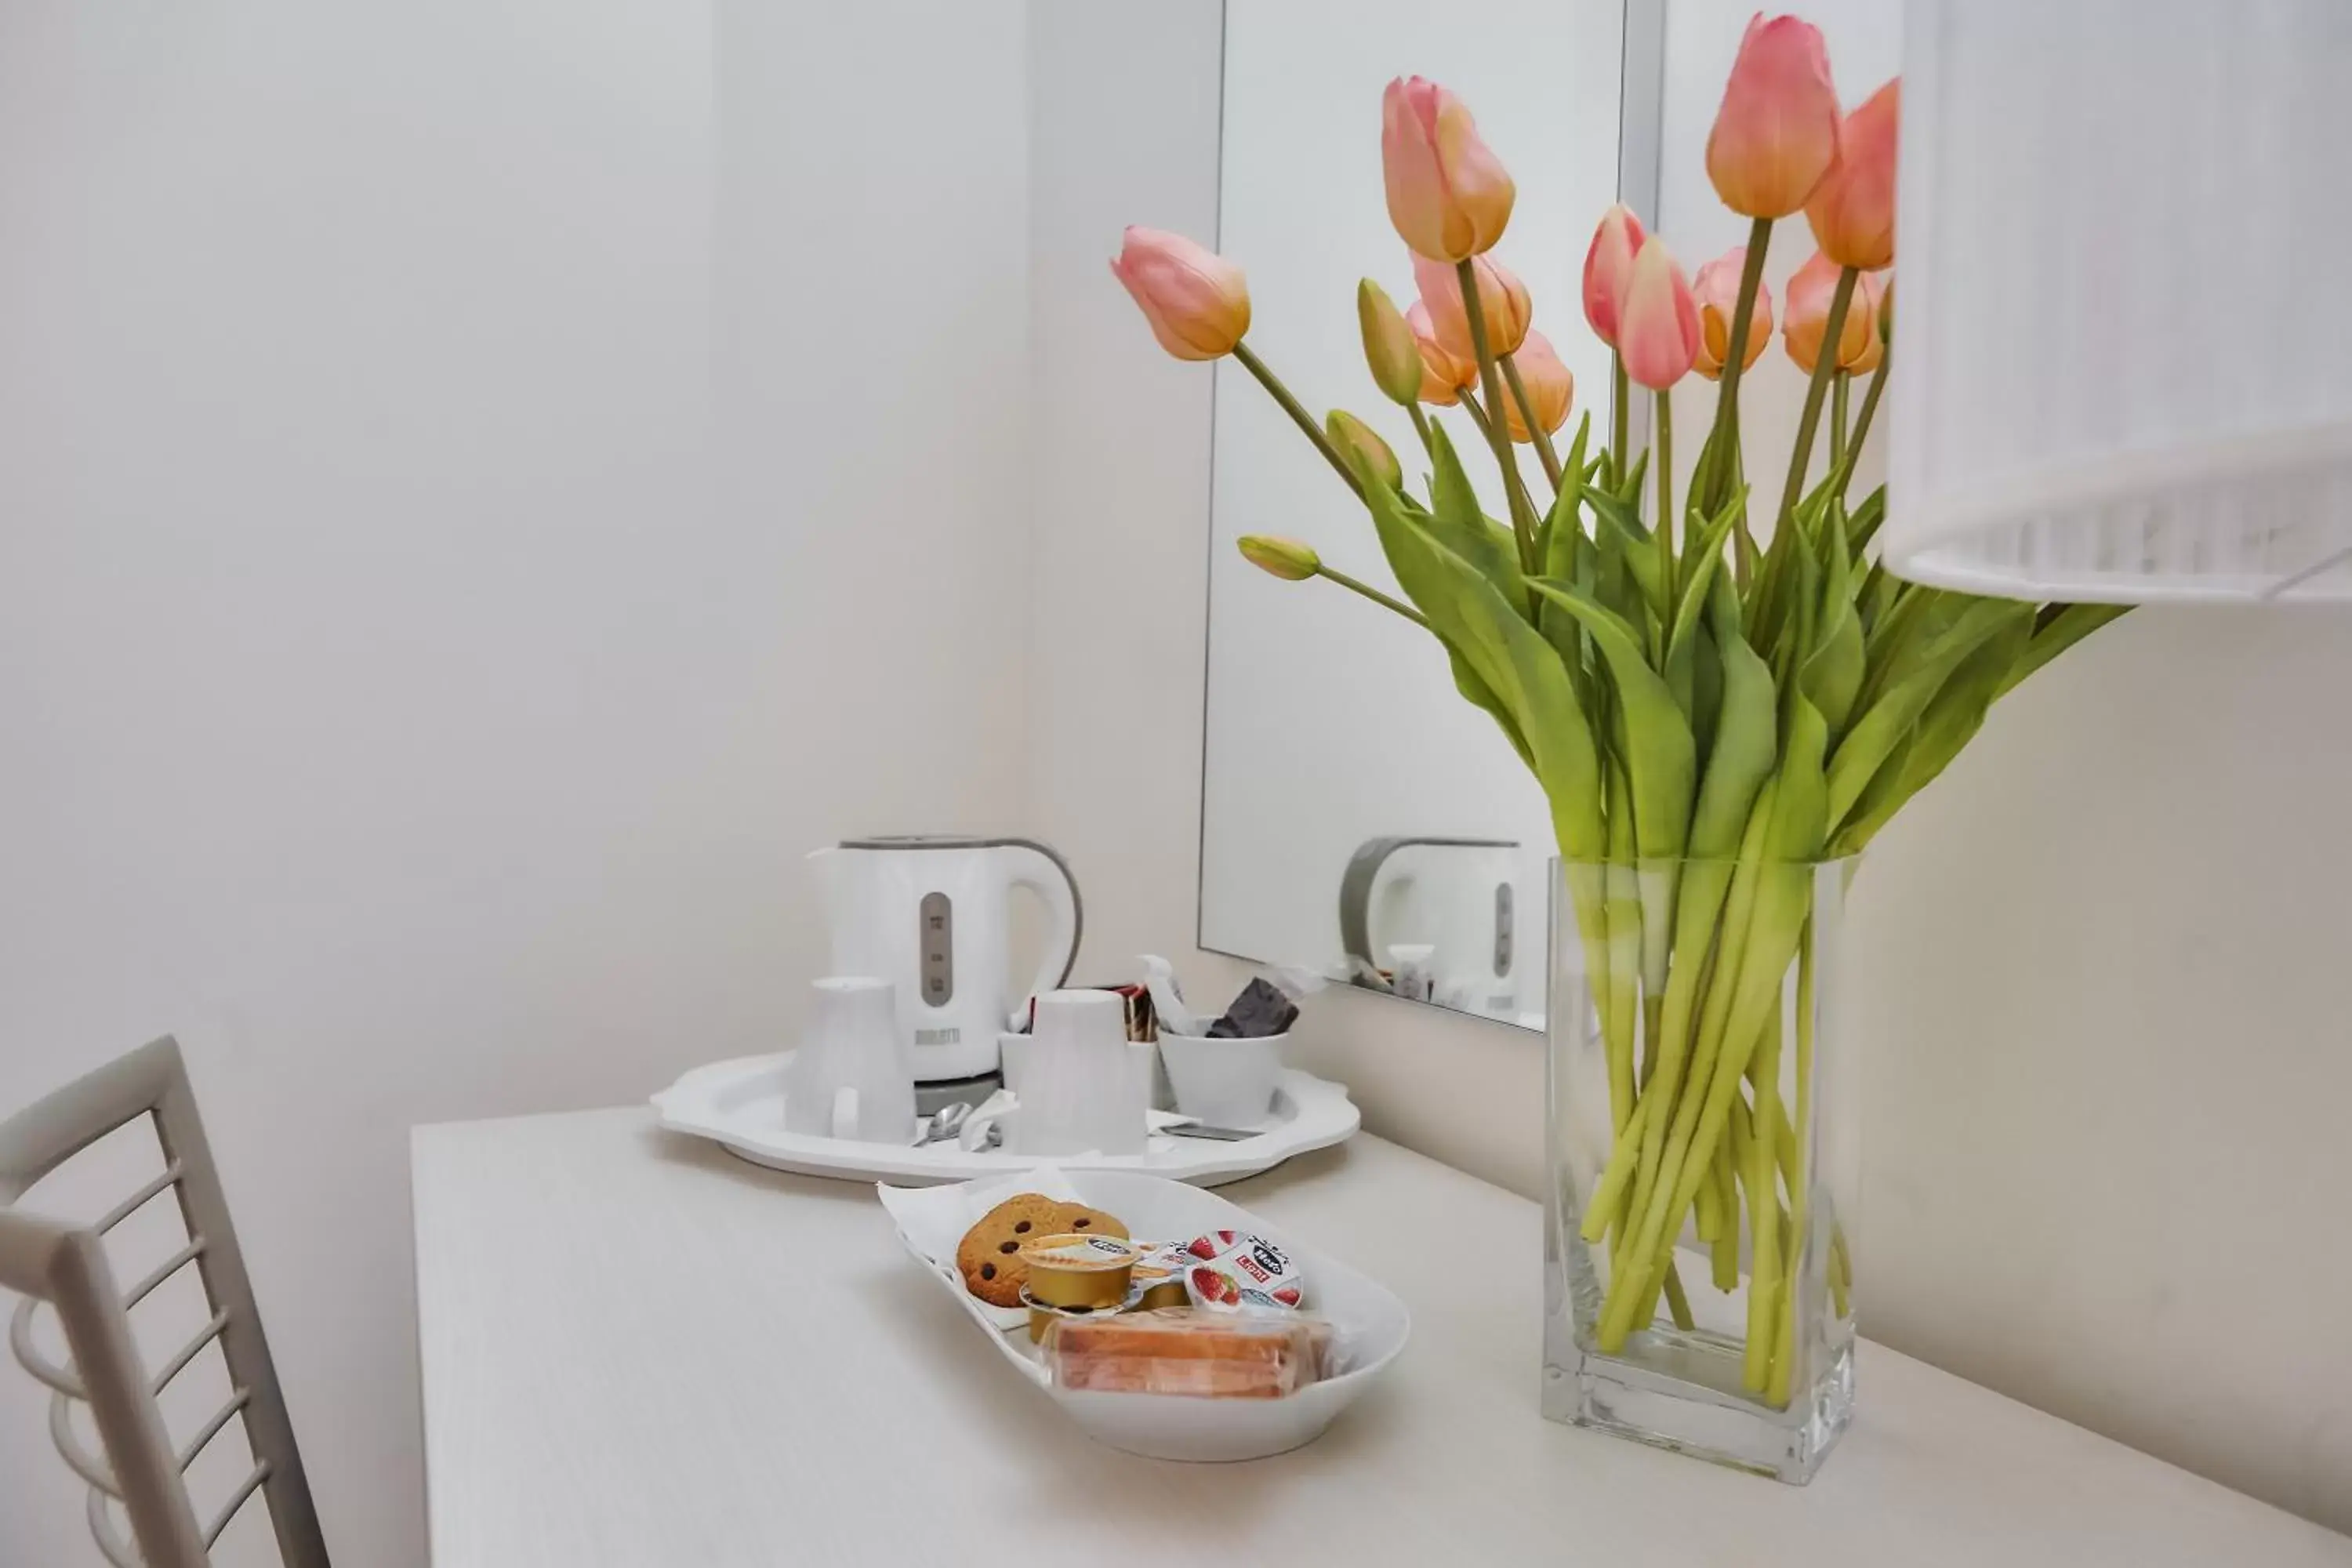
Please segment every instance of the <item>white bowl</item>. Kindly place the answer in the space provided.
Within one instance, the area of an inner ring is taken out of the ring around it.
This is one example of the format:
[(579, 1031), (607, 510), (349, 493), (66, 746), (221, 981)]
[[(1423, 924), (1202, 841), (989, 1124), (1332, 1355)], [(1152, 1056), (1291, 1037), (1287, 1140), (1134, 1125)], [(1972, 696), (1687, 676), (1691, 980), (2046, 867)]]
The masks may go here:
[[(1400, 1353), (1410, 1332), (1410, 1312), (1393, 1292), (1222, 1197), (1183, 1184), (1123, 1172), (1043, 1167), (1022, 1175), (947, 1187), (877, 1189), (905, 1246), (968, 1311), (1003, 1356), (1045, 1391), (1090, 1437), (1116, 1448), (1150, 1458), (1190, 1461), (1233, 1461), (1266, 1457), (1300, 1447), (1320, 1434)], [(1306, 1276), (1308, 1308), (1333, 1322), (1348, 1370), (1278, 1399), (1224, 1399), (1053, 1389), (1017, 1312), (1006, 1327), (993, 1309), (969, 1294), (954, 1264), (956, 1247), (971, 1223), (1001, 1199), (1024, 1190), (1067, 1195), (1118, 1216), (1137, 1237), (1180, 1239), (1228, 1228), (1263, 1236), (1286, 1249)]]
[(1248, 1128), (1263, 1126), (1271, 1110), (1282, 1067), (1281, 1048), (1288, 1035), (1244, 1039), (1174, 1035), (1162, 1031), (1159, 1046), (1179, 1112), (1210, 1125)]

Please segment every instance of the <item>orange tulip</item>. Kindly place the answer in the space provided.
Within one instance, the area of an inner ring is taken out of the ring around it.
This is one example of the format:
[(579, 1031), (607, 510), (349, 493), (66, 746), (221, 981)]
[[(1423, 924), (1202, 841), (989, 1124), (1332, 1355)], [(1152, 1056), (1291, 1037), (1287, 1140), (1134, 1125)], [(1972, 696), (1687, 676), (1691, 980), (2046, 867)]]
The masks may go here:
[(1631, 379), (1650, 389), (1662, 391), (1671, 386), (1694, 366), (1702, 333), (1690, 284), (1661, 239), (1652, 235), (1638, 251), (1619, 309), (1617, 348)]
[(1843, 121), (1838, 157), (1805, 205), (1806, 216), (1821, 252), (1838, 264), (1872, 271), (1888, 267), (1895, 258), (1896, 161), (1900, 79), (1890, 80)]
[(1635, 257), (1646, 237), (1638, 217), (1622, 204), (1612, 205), (1603, 216), (1588, 249), (1582, 277), (1583, 307), (1590, 326), (1601, 342), (1614, 347), (1617, 341), (1618, 303)]
[[(1730, 328), (1735, 313), (1747, 256), (1746, 247), (1738, 247), (1700, 268), (1693, 284), (1693, 294), (1700, 314), (1701, 340), (1694, 368), (1709, 380), (1719, 379), (1729, 350)], [(1751, 368), (1768, 342), (1773, 324), (1770, 293), (1760, 282), (1750, 310), (1747, 339), (1743, 346), (1742, 369)]]
[(1111, 270), (1142, 310), (1157, 341), (1171, 354), (1181, 360), (1213, 360), (1229, 353), (1250, 327), (1251, 309), (1244, 276), (1240, 268), (1185, 237), (1132, 226), (1125, 231), (1122, 252), (1110, 262)]
[[(1809, 376), (1814, 370), (1827, 329), (1827, 319), (1841, 268), (1825, 256), (1816, 253), (1790, 277), (1786, 289), (1783, 338), (1789, 355)], [(1836, 363), (1840, 368), (1852, 368), (1868, 353), (1876, 337), (1874, 310), (1877, 296), (1868, 274), (1859, 279), (1841, 330)]]
[(1395, 229), (1412, 251), (1442, 262), (1457, 261), (1489, 249), (1502, 235), (1515, 202), (1515, 186), (1507, 172), (1476, 133), (1470, 111), (1450, 91), (1418, 76), (1393, 79), (1383, 93), (1381, 146), (1387, 206)]
[[(1543, 333), (1531, 330), (1512, 358), (1538, 421), (1547, 433), (1557, 431), (1565, 424), (1573, 398), (1573, 376)], [(1504, 399), (1506, 421), (1512, 440), (1529, 444), (1533, 439), (1515, 397), (1506, 389)]]
[(1811, 25), (1786, 15), (1768, 21), (1760, 12), (1751, 19), (1732, 69), (1706, 150), (1706, 171), (1722, 201), (1734, 211), (1753, 218), (1779, 218), (1801, 209), (1837, 158), (1840, 110), (1821, 33)]
[[(1472, 261), (1490, 353), (1496, 357), (1515, 352), (1526, 337), (1532, 310), (1526, 286), (1511, 271), (1483, 255)], [(1413, 266), (1422, 302), (1427, 309), (1438, 341), (1454, 359), (1476, 367), (1476, 354), (1463, 306), (1462, 293), (1455, 266), (1414, 254)]]
[(1841, 362), (1838, 368), (1857, 374), (1875, 372), (1884, 357), (1885, 337), (1882, 313), (1891, 281), (1887, 274), (1864, 273), (1858, 277), (1855, 293), (1849, 305), (1850, 314), (1859, 313), (1866, 325), (1866, 342), (1864, 350), (1854, 357)]
[(1436, 338), (1427, 306), (1418, 299), (1406, 313), (1405, 319), (1412, 332), (1423, 368), (1418, 401), (1437, 405), (1453, 405), (1459, 402), (1459, 390), (1475, 384), (1480, 376), (1477, 365), (1458, 361)]

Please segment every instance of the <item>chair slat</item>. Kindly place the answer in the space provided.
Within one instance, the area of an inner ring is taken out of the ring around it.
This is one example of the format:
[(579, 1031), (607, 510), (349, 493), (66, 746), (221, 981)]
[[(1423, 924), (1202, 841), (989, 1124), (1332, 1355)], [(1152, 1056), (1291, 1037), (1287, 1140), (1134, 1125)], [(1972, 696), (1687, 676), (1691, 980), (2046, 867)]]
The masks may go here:
[(151, 1384), (151, 1392), (159, 1394), (204, 1349), (219, 1336), (226, 1327), (229, 1320), (226, 1310), (216, 1313), (181, 1351), (177, 1352)]
[(103, 1494), (94, 1490), (89, 1495), (87, 1516), (90, 1531), (102, 1553), (115, 1568), (145, 1568), (144, 1561), (135, 1547), (121, 1539), (114, 1527), (113, 1517)]
[(137, 1306), (174, 1274), (202, 1255), (205, 1245), (203, 1237), (193, 1237), (187, 1246), (160, 1266), (123, 1297), (126, 1310)]
[(251, 1396), (249, 1390), (238, 1387), (232, 1397), (180, 1451), (177, 1460), (179, 1470), (185, 1472), (214, 1437), (217, 1436), (226, 1424), (249, 1404)]
[(267, 1460), (257, 1462), (206, 1531), (205, 1539), (207, 1548), (215, 1543), (238, 1511), (268, 1479), (271, 1469)]
[(83, 1450), (70, 1425), (72, 1406), (78, 1402), (62, 1394), (53, 1395), (49, 1425), (52, 1442), (71, 1469), (92, 1489), (120, 1500), (122, 1491), (110, 1467)]
[(177, 1184), (184, 1173), (183, 1163), (176, 1160), (170, 1163), (164, 1170), (103, 1217), (94, 1227), (100, 1234), (110, 1232), (159, 1194)]
[(12, 1317), (10, 1337), (12, 1352), (29, 1375), (58, 1394), (75, 1398), (87, 1398), (81, 1380), (72, 1368), (48, 1361), (33, 1342), (32, 1327), (35, 1311), (41, 1303), (37, 1298), (26, 1297), (20, 1300)]

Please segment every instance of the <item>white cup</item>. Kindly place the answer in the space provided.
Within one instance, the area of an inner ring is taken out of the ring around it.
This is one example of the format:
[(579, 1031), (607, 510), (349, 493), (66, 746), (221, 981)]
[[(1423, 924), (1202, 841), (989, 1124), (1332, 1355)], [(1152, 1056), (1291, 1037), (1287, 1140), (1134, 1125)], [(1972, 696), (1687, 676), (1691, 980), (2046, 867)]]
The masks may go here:
[(863, 976), (834, 976), (813, 982), (811, 1015), (786, 1078), (785, 1124), (789, 1132), (866, 1142), (906, 1143), (914, 1134), (915, 1109), (910, 1044), (897, 1025), (894, 989), (889, 982)]
[(1262, 1128), (1271, 1112), (1281, 1069), (1281, 1048), (1288, 1035), (1253, 1038), (1221, 1038), (1171, 1034), (1161, 1031), (1158, 1048), (1171, 1085), (1178, 1110), (1186, 1116), (1213, 1126)]
[(1153, 1047), (1126, 1039), (1124, 1000), (1111, 992), (1056, 991), (1036, 998), (1034, 1033), (1001, 1038), (1009, 1090), (1019, 1103), (1004, 1122), (1007, 1151), (1022, 1155), (1141, 1154), (1146, 1147)]

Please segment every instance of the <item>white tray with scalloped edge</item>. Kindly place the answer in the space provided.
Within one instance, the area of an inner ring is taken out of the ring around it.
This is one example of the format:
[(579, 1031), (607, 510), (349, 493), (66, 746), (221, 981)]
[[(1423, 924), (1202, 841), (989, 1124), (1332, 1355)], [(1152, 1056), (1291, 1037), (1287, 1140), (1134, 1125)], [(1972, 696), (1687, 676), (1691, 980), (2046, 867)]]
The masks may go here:
[[(1361, 1117), (1342, 1086), (1285, 1068), (1279, 1075), (1275, 1103), (1258, 1135), (1238, 1142), (1178, 1138), (1155, 1129), (1177, 1119), (1153, 1112), (1154, 1128), (1140, 1155), (1023, 1156), (997, 1150), (969, 1150), (952, 1142), (918, 1147), (789, 1132), (784, 1128), (784, 1087), (792, 1052), (721, 1062), (691, 1070), (651, 1100), (666, 1129), (713, 1140), (746, 1160), (778, 1170), (845, 1180), (923, 1184), (962, 1182), (1051, 1164), (1066, 1169), (1125, 1171), (1209, 1187), (1255, 1174), (1299, 1153), (1340, 1143), (1358, 1131)], [(1017, 1107), (1003, 1113), (1006, 1121), (1018, 1116)]]

